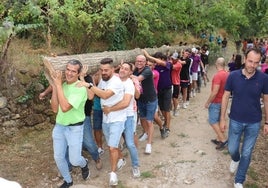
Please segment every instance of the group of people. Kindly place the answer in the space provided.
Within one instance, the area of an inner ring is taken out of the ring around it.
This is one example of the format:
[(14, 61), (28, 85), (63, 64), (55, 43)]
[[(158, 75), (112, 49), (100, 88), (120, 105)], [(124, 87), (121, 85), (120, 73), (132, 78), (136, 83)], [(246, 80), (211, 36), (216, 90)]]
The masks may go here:
[[(99, 71), (93, 78), (87, 74), (87, 67), (83, 66), (79, 60), (72, 60), (67, 63), (65, 74), (65, 81), (63, 82), (61, 71), (51, 71), (52, 84), (45, 92), (40, 94), (40, 99), (52, 91), (51, 102), (52, 110), (57, 113), (55, 126), (52, 132), (54, 156), (58, 169), (64, 180), (60, 188), (67, 188), (73, 185), (70, 171), (73, 165), (81, 168), (82, 177), (86, 180), (90, 175), (87, 159), (82, 156), (82, 148), (86, 149), (96, 163), (97, 169), (102, 169), (102, 163), (100, 157), (103, 153), (102, 134), (104, 135), (109, 151), (111, 172), (110, 173), (109, 185), (113, 186), (118, 184), (118, 179), (116, 171), (126, 164), (119, 147), (121, 138), (123, 139), (130, 154), (133, 177), (140, 177), (140, 167), (137, 144), (136, 126), (139, 118), (144, 133), (140, 136), (139, 141), (146, 141), (144, 154), (151, 154), (154, 129), (153, 121), (159, 126), (160, 134), (162, 138), (168, 137), (171, 131), (171, 110), (174, 116), (178, 116), (179, 96), (181, 96), (183, 110), (188, 107), (190, 96), (194, 97), (200, 86), (200, 78), (205, 84), (208, 80), (206, 73), (208, 62), (208, 50), (205, 45), (201, 48), (185, 49), (179, 54), (176, 50), (170, 57), (160, 52), (151, 55), (143, 49), (143, 54), (137, 56), (134, 63), (122, 62), (117, 69), (112, 58), (101, 59)], [(218, 58), (215, 64), (217, 72), (212, 81), (211, 93), (204, 106), (209, 109), (209, 121), (218, 138), (210, 140), (217, 145), (215, 149), (222, 149), (227, 145), (232, 158), (230, 169), (233, 173), (238, 167), (234, 184), (235, 188), (241, 188), (250, 162), (251, 155), (261, 124), (262, 117), (259, 98), (263, 97), (266, 111), (266, 118), (268, 118), (268, 77), (256, 70), (261, 57), (261, 51), (256, 48), (251, 48), (246, 54), (243, 68), (230, 73), (225, 70), (225, 58)], [(228, 139), (224, 134), (226, 127), (226, 115), (229, 98), (232, 93), (232, 101)], [(240, 154), (239, 145), (242, 133), (244, 133), (243, 146)], [(268, 119), (266, 119), (263, 132), (268, 133)], [(91, 122), (91, 113), (93, 107), (93, 132)]]
[[(211, 92), (204, 106), (208, 108), (209, 122), (216, 134), (216, 139), (210, 140), (217, 145), (215, 149), (222, 149), (228, 144), (228, 150), (231, 156), (230, 170), (231, 174), (236, 172), (234, 182), (234, 188), (243, 188), (243, 184), (246, 178), (246, 174), (250, 164), (252, 152), (256, 142), (262, 122), (262, 113), (260, 99), (262, 98), (264, 102), (265, 121), (263, 126), (264, 134), (268, 134), (268, 76), (263, 71), (259, 71), (261, 60), (263, 54), (260, 48), (254, 47), (246, 49), (243, 66), (242, 63), (241, 55), (237, 54), (235, 57), (234, 63), (229, 64), (229, 72), (225, 68), (225, 59), (221, 57), (216, 60), (215, 65), (217, 71), (212, 80)], [(228, 109), (228, 104), (232, 95), (230, 111), (228, 112), (229, 120), (229, 127), (226, 123), (226, 117)], [(227, 128), (228, 126), (228, 139), (224, 134)], [(242, 143), (240, 148), (241, 141)]]
[[(197, 48), (191, 50), (187, 49), (179, 54), (176, 52), (169, 57), (162, 53), (158, 52), (152, 56), (143, 49), (143, 54), (137, 56), (134, 63), (122, 62), (118, 69), (114, 64), (113, 59), (108, 58), (101, 59), (99, 71), (92, 77), (87, 74), (88, 67), (82, 65), (80, 61), (76, 60), (71, 60), (67, 63), (64, 74), (60, 71), (50, 70), (50, 75), (52, 82), (50, 86), (38, 96), (41, 100), (49, 93), (51, 93), (51, 108), (56, 114), (56, 123), (52, 131), (53, 142), (54, 158), (59, 171), (64, 181), (60, 188), (71, 187), (73, 183), (70, 172), (73, 166), (80, 166), (82, 175), (85, 180), (91, 175), (88, 166), (88, 160), (82, 156), (82, 149), (86, 149), (96, 164), (96, 168), (100, 170), (103, 166), (100, 157), (104, 152), (102, 141), (102, 135), (104, 135), (109, 150), (111, 170), (109, 184), (117, 186), (118, 182), (116, 171), (126, 164), (119, 146), (122, 137), (131, 155), (133, 177), (140, 177), (139, 160), (137, 149), (137, 142), (136, 127), (138, 117), (144, 132), (138, 140), (147, 140), (144, 154), (151, 154), (152, 150), (152, 142), (154, 131), (154, 120), (159, 126), (160, 133), (162, 138), (166, 138), (170, 132), (171, 110), (173, 105), (173, 115), (178, 116), (177, 110), (179, 106), (179, 96), (182, 92), (183, 108), (187, 108), (187, 100), (189, 101), (189, 93), (188, 88), (191, 88), (190, 80), (190, 75), (193, 75), (194, 84), (191, 90), (195, 96), (197, 85), (198, 72), (205, 69)], [(90, 121), (93, 108), (93, 127)], [(164, 119), (160, 119), (160, 114)]]

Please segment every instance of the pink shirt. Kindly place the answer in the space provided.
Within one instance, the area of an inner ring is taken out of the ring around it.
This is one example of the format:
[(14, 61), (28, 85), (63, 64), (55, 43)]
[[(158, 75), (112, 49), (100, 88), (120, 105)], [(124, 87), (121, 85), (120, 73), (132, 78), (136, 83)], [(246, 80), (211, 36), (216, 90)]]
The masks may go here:
[(159, 72), (156, 70), (152, 70), (153, 74), (154, 85), (156, 93), (157, 93), (157, 89), (159, 78)]
[(267, 63), (263, 63), (262, 65), (261, 63), (261, 71), (265, 73), (265, 70), (268, 69), (268, 64)]

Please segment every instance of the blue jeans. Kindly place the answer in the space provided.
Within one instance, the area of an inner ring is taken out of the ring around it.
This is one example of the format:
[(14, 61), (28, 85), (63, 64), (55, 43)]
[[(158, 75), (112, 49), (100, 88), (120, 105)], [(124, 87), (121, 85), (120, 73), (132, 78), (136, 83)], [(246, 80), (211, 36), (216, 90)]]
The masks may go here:
[(93, 137), (92, 131), (91, 120), (90, 116), (86, 116), (84, 123), (83, 140), (83, 148), (84, 148), (88, 151), (91, 156), (95, 161), (99, 159), (98, 147), (97, 146), (95, 141)]
[(68, 162), (66, 158), (66, 153), (68, 147), (69, 160), (70, 162), (73, 166), (78, 166), (82, 168), (86, 166), (87, 162), (83, 156), (81, 155), (82, 151), (83, 131), (84, 125), (76, 126), (64, 126), (56, 123), (53, 129), (52, 134), (53, 141), (54, 159), (59, 170), (61, 174), (66, 182), (72, 182), (72, 178), (69, 171)]
[(134, 142), (134, 131), (135, 133), (134, 127), (135, 129), (134, 122), (134, 116), (128, 116), (126, 122), (125, 120), (124, 129), (125, 127), (124, 132), (125, 137), (126, 145), (130, 153), (132, 164), (133, 167), (138, 167), (139, 165), (139, 163), (138, 152)]
[(96, 130), (102, 130), (102, 122), (103, 114), (102, 110), (93, 110), (93, 129)]
[[(241, 123), (234, 120), (230, 119), (229, 129), (228, 136), (228, 149), (230, 154), (233, 161), (240, 161), (238, 167), (235, 179), (235, 183), (239, 183), (243, 184), (245, 180), (247, 171), (251, 160), (251, 155), (257, 139), (259, 132), (261, 124), (261, 122), (253, 123)], [(239, 151), (241, 137), (244, 132), (242, 147), (241, 150), (241, 155)]]

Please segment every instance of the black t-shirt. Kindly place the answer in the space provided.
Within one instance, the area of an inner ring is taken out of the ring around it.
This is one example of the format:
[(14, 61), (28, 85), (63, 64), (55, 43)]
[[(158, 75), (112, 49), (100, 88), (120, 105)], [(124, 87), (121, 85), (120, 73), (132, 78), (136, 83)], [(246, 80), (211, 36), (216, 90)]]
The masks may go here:
[(208, 60), (208, 55), (204, 53), (201, 53), (201, 60), (205, 66), (206, 65), (209, 63)]
[(182, 56), (181, 60), (186, 62), (186, 64), (183, 64), (182, 67), (180, 74), (180, 79), (181, 81), (190, 80), (189, 71), (189, 69), (191, 64), (191, 60), (190, 58), (184, 59)]
[[(84, 111), (86, 116), (90, 116), (92, 111), (93, 101), (92, 100), (88, 100), (88, 98), (85, 104), (85, 108)], [(87, 83), (93, 83), (92, 77), (89, 75), (88, 75), (84, 78)]]
[(142, 89), (140, 97), (138, 100), (141, 100), (139, 101), (144, 102), (155, 101), (157, 96), (156, 93), (154, 86), (153, 78), (153, 74), (150, 68), (146, 66), (141, 72), (138, 72), (137, 68), (133, 73), (133, 75), (137, 76), (142, 75), (144, 78), (141, 82)]

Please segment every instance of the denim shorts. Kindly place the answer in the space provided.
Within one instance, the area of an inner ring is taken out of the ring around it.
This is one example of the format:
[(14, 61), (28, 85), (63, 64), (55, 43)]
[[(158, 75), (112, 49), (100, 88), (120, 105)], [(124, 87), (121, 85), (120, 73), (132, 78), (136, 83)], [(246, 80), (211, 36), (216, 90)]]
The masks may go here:
[(208, 112), (208, 120), (210, 125), (215, 125), (213, 124), (219, 123), (220, 119), (221, 103), (212, 103), (209, 105)]
[(103, 132), (106, 140), (107, 145), (110, 147), (118, 148), (121, 137), (124, 130), (124, 126), (125, 122), (123, 121), (118, 121), (120, 122), (104, 123), (102, 125)]
[(145, 119), (149, 121), (153, 121), (154, 119), (154, 114), (155, 114), (158, 102), (157, 100), (150, 102), (151, 101), (147, 102), (142, 102), (138, 100), (138, 106), (139, 114), (140, 118)]
[(96, 130), (102, 130), (102, 122), (103, 114), (102, 110), (94, 110), (93, 113), (93, 129)]

